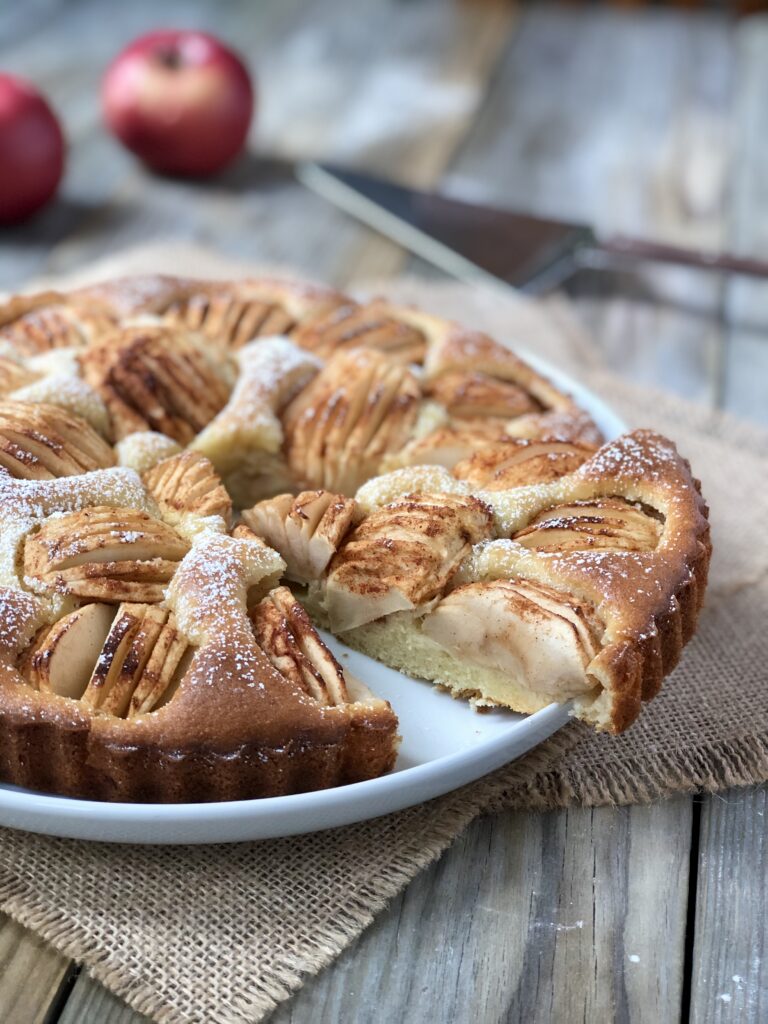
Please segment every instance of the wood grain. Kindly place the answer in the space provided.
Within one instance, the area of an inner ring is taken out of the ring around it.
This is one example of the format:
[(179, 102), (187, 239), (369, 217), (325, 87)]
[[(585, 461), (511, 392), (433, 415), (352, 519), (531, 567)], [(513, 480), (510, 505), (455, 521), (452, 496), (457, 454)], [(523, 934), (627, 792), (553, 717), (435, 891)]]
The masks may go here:
[(4, 915), (0, 915), (0, 1020), (5, 1024), (36, 1024), (44, 1021), (49, 1006), (56, 997), (65, 978), (70, 962), (31, 933)]
[[(754, 23), (739, 30), (736, 42), (737, 61), (734, 87), (735, 99), (734, 105), (731, 184), (727, 235), (730, 246), (737, 250), (768, 253), (768, 224), (761, 213), (765, 208), (765, 182), (768, 176), (768, 106), (765, 101), (768, 90), (768, 21), (756, 18)], [(736, 322), (755, 325), (752, 329), (738, 327), (727, 332), (722, 371), (723, 404), (736, 413), (768, 423), (768, 282), (742, 281), (732, 281), (725, 294), (724, 304), (729, 316)]]
[(151, 1019), (134, 1011), (121, 1000), (102, 986), (85, 975), (81, 973), (55, 1024), (146, 1024)]
[[(759, 1024), (768, 1017), (768, 951), (765, 932), (768, 849), (766, 842), (767, 786), (762, 786), (705, 797), (702, 802), (691, 989), (691, 1024)], [(764, 204), (764, 183), (768, 170), (767, 119), (764, 99), (768, 88), (768, 24), (759, 20), (737, 38), (738, 68), (735, 91), (737, 115), (734, 120), (731, 200), (727, 235), (732, 246), (745, 251), (768, 252), (768, 231), (763, 218), (755, 214)], [(727, 333), (723, 370), (723, 403), (736, 413), (768, 422), (768, 285), (739, 282), (730, 285), (724, 299), (730, 316), (763, 325), (761, 330), (734, 329)]]
[[(608, 10), (589, 12), (546, 4), (525, 18), (501, 68), (497, 84), (443, 185), (451, 193), (587, 223), (603, 231), (649, 236), (690, 245), (717, 246), (723, 242), (727, 163), (725, 141), (731, 110), (734, 43), (724, 15), (690, 18), (659, 11), (636, 12), (630, 24), (622, 13)], [(660, 386), (701, 402), (714, 401), (723, 340), (716, 313), (721, 297), (719, 280), (666, 267), (630, 276), (579, 275), (571, 287), (581, 315), (608, 366), (639, 383)], [(693, 303), (710, 318), (661, 304), (659, 300)]]
[(301, 991), (270, 1018), (270, 1024), (335, 1024), (339, 1021), (373, 1024), (382, 1020), (481, 1022), (631, 1021), (652, 1024), (677, 1020), (680, 1002), (690, 826), (690, 801), (678, 800), (650, 808), (575, 810), (541, 815), (509, 813), (475, 822), (434, 867), (421, 874), (332, 969), (309, 981)]
[(766, 823), (768, 819), (768, 792), (765, 786), (732, 791), (705, 799), (702, 810), (693, 964), (691, 1020), (694, 1024), (723, 1024), (734, 1021), (744, 1024), (760, 1024), (768, 1018), (768, 977), (765, 970), (768, 953), (765, 930), (768, 877), (768, 844), (766, 840)]

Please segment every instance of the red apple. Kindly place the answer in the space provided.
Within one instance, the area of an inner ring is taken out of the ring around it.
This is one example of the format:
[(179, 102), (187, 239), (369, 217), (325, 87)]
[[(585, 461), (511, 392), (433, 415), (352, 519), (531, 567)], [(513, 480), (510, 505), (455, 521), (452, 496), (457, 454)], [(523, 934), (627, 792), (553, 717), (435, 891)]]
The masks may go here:
[(214, 37), (202, 31), (156, 31), (137, 39), (118, 55), (107, 71), (102, 88), (103, 109), (108, 125), (118, 138), (152, 168), (166, 174), (189, 176), (205, 176), (215, 173), (231, 162), (243, 148), (253, 112), (253, 90), (248, 72), (239, 57)]
[(55, 192), (62, 176), (64, 161), (64, 140), (58, 121), (45, 99), (30, 83), (11, 75), (0, 73), (0, 223), (14, 223), (25, 219), (47, 202)]

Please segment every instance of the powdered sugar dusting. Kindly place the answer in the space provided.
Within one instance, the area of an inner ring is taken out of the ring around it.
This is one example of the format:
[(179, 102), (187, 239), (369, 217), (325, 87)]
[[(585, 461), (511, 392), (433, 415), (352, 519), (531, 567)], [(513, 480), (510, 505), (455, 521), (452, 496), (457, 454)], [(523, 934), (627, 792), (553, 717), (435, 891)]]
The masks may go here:
[(270, 453), (277, 453), (283, 441), (283, 429), (277, 413), (319, 370), (321, 363), (315, 356), (298, 347), (286, 338), (279, 336), (248, 343), (237, 353), (240, 373), (228, 403), (190, 446), (208, 456), (222, 474), (232, 473), (247, 451), (259, 450)]
[(469, 486), (463, 481), (458, 480), (444, 467), (435, 465), (404, 467), (374, 478), (358, 489), (355, 498), (364, 514), (370, 514), (377, 509), (411, 493), (426, 495), (455, 494), (466, 495), (470, 493)]
[(109, 416), (105, 405), (98, 393), (84, 381), (77, 377), (55, 374), (41, 379), (16, 390), (9, 397), (19, 401), (32, 403), (43, 402), (57, 405), (82, 418), (104, 437), (109, 435)]
[(140, 431), (129, 435), (116, 444), (115, 449), (119, 464), (132, 469), (141, 474), (146, 472), (164, 459), (179, 453), (183, 449), (176, 441), (164, 434), (153, 431)]
[(182, 560), (169, 589), (169, 603), (174, 609), (182, 632), (195, 644), (200, 646), (216, 640), (237, 648), (237, 637), (251, 634), (246, 614), (246, 598), (248, 590), (266, 577), (285, 571), (285, 563), (276, 552), (262, 543), (226, 536), (209, 535), (200, 541)]

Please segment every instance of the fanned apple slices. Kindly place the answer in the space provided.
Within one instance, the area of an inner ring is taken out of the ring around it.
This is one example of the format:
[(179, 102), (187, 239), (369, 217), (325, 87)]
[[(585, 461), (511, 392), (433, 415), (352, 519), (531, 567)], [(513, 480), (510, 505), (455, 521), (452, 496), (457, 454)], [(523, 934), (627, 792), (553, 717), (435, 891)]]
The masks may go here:
[(414, 494), (374, 512), (350, 533), (330, 564), (325, 589), (325, 603), (332, 630), (343, 632), (397, 611), (423, 606), (440, 595), (473, 545), (492, 536), (492, 516), (489, 507), (475, 497), (458, 495), (424, 495)]
[(242, 513), (243, 520), (255, 534), (281, 553), (286, 563), (288, 578), (300, 583), (308, 583), (321, 577), (352, 523), (355, 509), (355, 500), (323, 490), (302, 492), (296, 497), (286, 493), (264, 501)]
[(39, 375), (13, 358), (5, 356), (0, 356), (0, 396), (5, 396), (14, 391), (33, 383)]
[(94, 603), (85, 605), (65, 616), (49, 628), (44, 628), (19, 663), (19, 670), (31, 686), (38, 690), (81, 701), (93, 711), (126, 718), (157, 709), (170, 700), (188, 666), (192, 650), (176, 627), (173, 614), (156, 604), (123, 603), (116, 608), (108, 604)]
[(467, 458), (455, 464), (452, 471), (455, 476), (473, 486), (490, 491), (506, 490), (531, 484), (549, 482), (573, 472), (598, 450), (596, 446), (555, 440), (533, 441), (506, 438), (495, 443), (487, 444)]
[(385, 352), (390, 359), (404, 364), (423, 363), (427, 341), (424, 333), (416, 324), (407, 322), (403, 317), (413, 318), (406, 309), (395, 309), (383, 300), (375, 300), (363, 306), (348, 300), (301, 324), (293, 335), (296, 343), (323, 358), (329, 358), (335, 351), (354, 348), (368, 348)]
[(302, 325), (324, 317), (326, 313), (335, 310), (344, 300), (341, 294), (329, 288), (264, 279), (260, 281), (247, 281), (234, 285), (230, 283), (194, 284), (180, 297), (173, 299), (161, 313), (166, 323), (199, 333), (211, 341), (232, 349), (238, 349), (255, 338), (293, 334)]
[(340, 705), (349, 701), (344, 674), (341, 666), (321, 639), (306, 612), (287, 587), (277, 587), (250, 611), (256, 641), (268, 656), (276, 669), (286, 678), (295, 683), (313, 699), (324, 705)]
[(100, 393), (110, 413), (117, 438), (121, 439), (136, 431), (155, 430), (183, 444), (188, 444), (224, 406), (228, 398), (229, 388), (209, 355), (186, 334), (161, 327), (132, 327), (117, 331), (84, 350), (79, 358), (85, 380)]
[(600, 549), (639, 551), (652, 551), (657, 545), (664, 527), (661, 517), (619, 497), (609, 497), (574, 502), (555, 506), (536, 515), (526, 527), (513, 534), (513, 539), (525, 547), (542, 552), (561, 552)]
[(44, 403), (28, 403), (5, 401), (0, 403), (0, 465), (15, 478), (41, 480), (74, 475), (115, 465), (114, 451), (86, 421), (58, 406)]
[(138, 510), (105, 506), (95, 506), (83, 510), (49, 518), (26, 539), (23, 558), (24, 577), (30, 586), (113, 603), (125, 601), (157, 602), (163, 599), (165, 589), (179, 562), (189, 550), (189, 544), (166, 524)]
[(408, 440), (417, 417), (422, 392), (414, 375), (407, 367), (392, 362), (383, 354), (373, 350), (358, 349), (336, 354), (288, 407), (283, 416), (286, 456), (289, 467), (302, 486), (320, 486), (328, 490), (351, 494), (366, 480), (376, 473), (384, 455), (399, 449)]
[(446, 372), (428, 383), (425, 390), (427, 397), (440, 403), (447, 411), (452, 421), (457, 421), (462, 425), (495, 429), (494, 420), (509, 420), (530, 413), (539, 413), (543, 407), (517, 382), (497, 379), (485, 374), (457, 370)]
[(229, 525), (232, 514), (232, 502), (210, 460), (198, 452), (188, 450), (161, 461), (143, 475), (143, 480), (148, 490), (165, 513), (192, 513), (203, 516), (218, 515)]
[(288, 334), (294, 325), (294, 320), (286, 310), (276, 303), (257, 299), (240, 298), (229, 294), (199, 293), (186, 300), (173, 305), (163, 317), (166, 321), (201, 333), (218, 342), (225, 340), (231, 348), (235, 349), (260, 336)]
[(18, 297), (0, 309), (0, 340), (9, 342), (21, 356), (36, 356), (60, 348), (81, 348), (100, 335), (114, 329), (114, 319), (107, 313), (98, 309), (79, 309), (68, 304), (65, 296), (52, 292), (26, 297)]

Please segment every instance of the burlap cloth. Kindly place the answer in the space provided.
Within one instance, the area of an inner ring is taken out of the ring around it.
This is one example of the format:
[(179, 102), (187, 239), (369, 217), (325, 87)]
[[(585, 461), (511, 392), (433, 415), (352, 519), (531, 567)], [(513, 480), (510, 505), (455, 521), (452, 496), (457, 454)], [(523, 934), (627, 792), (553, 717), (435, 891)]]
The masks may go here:
[[(651, 425), (671, 435), (692, 463), (711, 506), (715, 553), (707, 602), (697, 637), (662, 693), (627, 734), (617, 739), (597, 736), (574, 725), (522, 760), (464, 789), (406, 812), (335, 831), (284, 840), (232, 846), (171, 848), (120, 847), (46, 838), (0, 830), (0, 900), (3, 909), (73, 957), (138, 1010), (165, 1022), (256, 1022), (340, 952), (420, 869), (439, 855), (477, 814), (493, 808), (557, 808), (573, 801), (591, 805), (651, 801), (671, 794), (760, 782), (768, 779), (768, 538), (768, 432), (666, 395), (633, 388), (600, 371), (591, 343), (579, 333), (562, 301), (536, 307), (509, 294), (442, 283), (410, 281), (384, 285), (388, 294), (455, 317), (540, 353), (599, 392), (632, 425)], [(118, 270), (159, 269), (226, 274), (232, 267), (207, 253), (167, 250), (125, 255), (99, 268), (99, 277)]]

